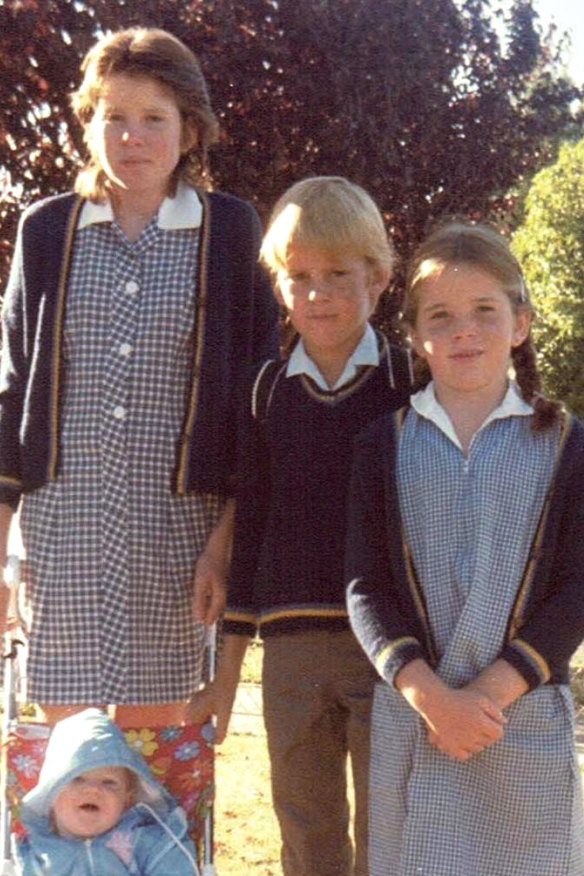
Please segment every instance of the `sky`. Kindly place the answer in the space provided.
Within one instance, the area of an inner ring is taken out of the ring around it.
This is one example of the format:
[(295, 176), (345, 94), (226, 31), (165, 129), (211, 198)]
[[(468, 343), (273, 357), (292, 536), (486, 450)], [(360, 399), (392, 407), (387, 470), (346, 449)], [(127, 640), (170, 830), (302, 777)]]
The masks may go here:
[(583, 0), (534, 0), (533, 4), (541, 19), (541, 26), (545, 29), (549, 22), (553, 22), (557, 25), (560, 31), (570, 31), (572, 40), (572, 47), (566, 54), (568, 70), (574, 80), (578, 85), (584, 83), (584, 4)]

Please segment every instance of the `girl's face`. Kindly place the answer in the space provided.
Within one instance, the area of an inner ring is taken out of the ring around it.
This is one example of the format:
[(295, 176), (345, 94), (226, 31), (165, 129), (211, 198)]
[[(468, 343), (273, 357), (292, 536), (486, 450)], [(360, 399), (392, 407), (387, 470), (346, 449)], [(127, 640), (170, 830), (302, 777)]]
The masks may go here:
[(427, 360), (434, 380), (437, 398), (442, 401), (455, 395), (470, 393), (496, 398), (504, 395), (511, 349), (521, 344), (528, 334), (531, 317), (527, 307), (520, 307), (514, 312), (511, 301), (497, 279), (485, 271), (470, 265), (461, 264), (447, 267), (438, 274), (430, 277), (420, 283), (416, 291), (418, 306), (412, 340), (417, 353)]
[(384, 279), (364, 258), (346, 253), (330, 253), (322, 249), (291, 243), (288, 248), (285, 266), (280, 269), (277, 278), (277, 293), (280, 303), (284, 305), (295, 329), (302, 336), (307, 353), (318, 363), (321, 356), (340, 362), (346, 361), (363, 335), (368, 320), (383, 289)]
[(162, 199), (168, 192), (171, 178), (183, 152), (191, 146), (195, 138), (185, 131), (180, 110), (172, 90), (147, 76), (116, 74), (110, 76), (104, 81), (94, 115), (88, 127), (88, 143), (93, 155), (107, 175), (115, 193), (137, 192)]

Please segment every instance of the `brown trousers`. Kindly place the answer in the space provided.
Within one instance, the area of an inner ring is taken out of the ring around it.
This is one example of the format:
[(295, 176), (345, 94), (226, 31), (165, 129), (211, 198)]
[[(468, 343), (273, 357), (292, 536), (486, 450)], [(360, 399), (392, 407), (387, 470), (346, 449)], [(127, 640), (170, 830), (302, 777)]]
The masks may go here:
[[(351, 632), (311, 631), (267, 637), (264, 642), (263, 681), (264, 715), (270, 756), (273, 800), (282, 835), (282, 867), (284, 876), (367, 876), (367, 827), (370, 713), (376, 674)], [(354, 853), (349, 833), (350, 814), (347, 793), (347, 757), (351, 759), (355, 796)]]

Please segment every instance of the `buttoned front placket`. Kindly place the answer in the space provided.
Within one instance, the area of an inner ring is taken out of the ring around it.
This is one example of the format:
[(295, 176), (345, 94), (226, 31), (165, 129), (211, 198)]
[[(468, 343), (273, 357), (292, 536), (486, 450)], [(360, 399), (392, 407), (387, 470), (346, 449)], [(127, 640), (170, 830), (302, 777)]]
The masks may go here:
[(110, 310), (100, 423), (102, 463), (103, 574), (102, 635), (102, 683), (111, 702), (124, 702), (125, 679), (120, 677), (119, 666), (128, 664), (124, 654), (129, 641), (128, 617), (128, 602), (130, 598), (130, 553), (128, 549), (128, 504), (129, 478), (127, 446), (132, 400), (132, 380), (133, 358), (143, 295), (140, 256), (155, 240), (159, 231), (156, 225), (150, 225), (135, 243), (130, 243), (115, 225), (114, 230), (120, 239)]

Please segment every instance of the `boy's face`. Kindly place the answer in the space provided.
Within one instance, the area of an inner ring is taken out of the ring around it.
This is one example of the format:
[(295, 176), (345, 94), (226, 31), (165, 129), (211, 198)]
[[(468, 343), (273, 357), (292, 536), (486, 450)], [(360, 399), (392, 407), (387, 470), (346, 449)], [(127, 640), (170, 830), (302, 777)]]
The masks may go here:
[(115, 826), (125, 810), (132, 802), (132, 795), (127, 771), (122, 767), (113, 766), (94, 769), (78, 775), (61, 790), (55, 799), (52, 810), (57, 830), (60, 835), (76, 838), (90, 838), (106, 832)]
[(340, 363), (346, 361), (362, 338), (368, 320), (384, 287), (384, 279), (363, 257), (341, 252), (336, 253), (293, 243), (288, 246), (286, 264), (277, 274), (277, 293), (280, 303), (284, 305), (295, 328), (302, 337), (307, 353), (318, 363), (323, 357)]

